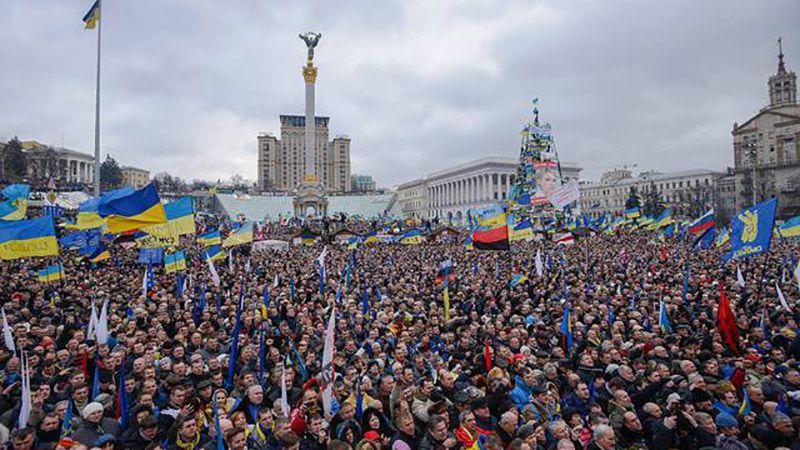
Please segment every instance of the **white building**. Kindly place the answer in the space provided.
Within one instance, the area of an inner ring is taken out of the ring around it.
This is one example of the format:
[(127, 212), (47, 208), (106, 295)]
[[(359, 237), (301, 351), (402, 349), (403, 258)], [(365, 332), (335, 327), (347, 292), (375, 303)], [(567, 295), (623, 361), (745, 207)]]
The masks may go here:
[(706, 211), (715, 205), (715, 193), (717, 181), (724, 173), (704, 169), (690, 170), (668, 173), (644, 172), (635, 177), (629, 169), (616, 169), (604, 174), (599, 182), (585, 182), (580, 184), (579, 189), (581, 194), (580, 201), (581, 211), (595, 217), (605, 214), (620, 214), (625, 208), (625, 204), (631, 193), (631, 188), (635, 188), (643, 206), (648, 196), (653, 192), (657, 193), (664, 206), (673, 208), (673, 213), (679, 215), (694, 216), (699, 211)]
[(23, 141), (21, 144), (27, 160), (29, 176), (34, 180), (40, 180), (46, 182), (51, 179), (56, 182), (63, 183), (73, 183), (92, 184), (94, 180), (94, 156), (66, 148), (58, 148), (45, 145), (35, 141)]
[[(423, 178), (401, 184), (397, 188), (398, 201), (405, 217), (453, 219), (459, 221), (465, 217), (467, 210), (505, 200), (507, 193), (514, 182), (519, 164), (517, 158), (487, 157), (430, 174)], [(565, 182), (573, 179), (578, 180), (581, 169), (572, 163), (561, 163), (562, 178)]]

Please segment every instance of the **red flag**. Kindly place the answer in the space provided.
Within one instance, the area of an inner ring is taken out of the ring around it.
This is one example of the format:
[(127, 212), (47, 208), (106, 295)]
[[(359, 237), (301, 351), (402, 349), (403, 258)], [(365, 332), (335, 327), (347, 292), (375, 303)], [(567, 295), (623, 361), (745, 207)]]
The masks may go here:
[(662, 259), (663, 261), (667, 261), (668, 257), (667, 245), (666, 244), (666, 238), (663, 242), (662, 253)]
[(739, 331), (734, 314), (731, 309), (731, 307), (722, 283), (720, 283), (720, 300), (718, 310), (717, 324), (718, 330), (723, 341), (735, 354), (739, 355)]
[(484, 360), (487, 372), (491, 370), (492, 368), (492, 363), (491, 352), (488, 340), (484, 342)]

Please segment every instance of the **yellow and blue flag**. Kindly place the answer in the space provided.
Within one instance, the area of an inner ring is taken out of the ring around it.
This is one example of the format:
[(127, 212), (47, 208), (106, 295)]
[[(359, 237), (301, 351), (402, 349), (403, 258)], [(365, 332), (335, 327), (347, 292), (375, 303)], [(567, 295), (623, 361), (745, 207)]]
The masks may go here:
[(177, 243), (181, 235), (192, 235), (196, 233), (193, 201), (191, 197), (182, 197), (182, 198), (164, 205), (167, 221), (166, 223), (146, 227), (141, 230), (162, 240), (170, 240)]
[(97, 263), (109, 259), (111, 256), (110, 250), (106, 246), (104, 243), (100, 242), (97, 246), (93, 247), (89, 253), (88, 257), (90, 262)]
[(101, 200), (98, 209), (99, 216), (106, 219), (107, 226), (110, 233), (121, 233), (167, 222), (167, 218), (165, 210), (154, 184), (150, 184), (128, 195), (110, 200)]
[(800, 216), (796, 216), (789, 219), (782, 224), (778, 228), (779, 232), (782, 237), (791, 237), (800, 235)]
[(671, 208), (666, 208), (659, 217), (654, 220), (653, 225), (658, 228), (664, 227), (669, 225), (673, 223), (674, 221), (672, 217), (672, 212)]
[(361, 238), (358, 236), (353, 236), (348, 239), (348, 249), (356, 249), (361, 242)]
[(628, 219), (633, 219), (637, 218), (641, 216), (640, 209), (639, 207), (632, 207), (634, 208), (629, 208), (624, 210), (624, 216)]
[(377, 242), (378, 242), (377, 233), (376, 231), (372, 231), (363, 236), (363, 244), (371, 244)]
[(12, 184), (2, 190), (2, 195), (6, 200), (0, 204), (0, 220), (21, 220), (26, 218), (28, 203), (28, 197), (30, 193), (30, 186), (27, 184)]
[(202, 244), (207, 247), (214, 245), (220, 245), (222, 242), (220, 233), (218, 229), (213, 230), (201, 235), (197, 237), (197, 242)]
[(89, 11), (85, 14), (82, 20), (85, 24), (85, 29), (94, 29), (97, 23), (100, 19), (100, 0), (96, 0), (92, 6)]
[(0, 259), (12, 259), (41, 256), (58, 256), (58, 246), (52, 217), (47, 216), (42, 218), (9, 222), (0, 222)]
[(400, 243), (408, 245), (417, 245), (421, 244), (422, 240), (421, 234), (419, 229), (412, 229), (407, 231), (403, 234)]
[(522, 283), (526, 282), (528, 279), (528, 277), (522, 274), (515, 274), (512, 278), (509, 284), (510, 288), (513, 288)]
[(469, 250), (473, 250), (473, 243), (472, 232), (468, 232), (464, 243), (466, 249)]
[(726, 260), (750, 257), (769, 251), (775, 219), (777, 204), (777, 199), (773, 198), (757, 205), (745, 209), (731, 219), (731, 252), (722, 258)]
[(250, 221), (244, 224), (237, 230), (232, 234), (226, 238), (222, 244), (222, 248), (227, 248), (235, 246), (247, 244), (253, 242), (253, 234), (254, 222)]
[(521, 222), (509, 227), (509, 240), (514, 241), (521, 240), (530, 241), (534, 238), (532, 225), (530, 219), (526, 219)]
[(739, 415), (744, 416), (751, 414), (751, 403), (748, 392), (748, 388), (744, 387), (742, 390), (743, 396), (738, 412)]
[(119, 189), (110, 191), (98, 197), (92, 198), (86, 201), (79, 206), (79, 211), (77, 217), (77, 224), (74, 228), (80, 230), (84, 230), (105, 227), (106, 221), (98, 214), (98, 209), (101, 202), (108, 202), (131, 194), (135, 191), (131, 186)]
[(717, 235), (716, 242), (716, 247), (719, 248), (723, 246), (730, 241), (730, 234), (728, 228), (723, 228), (723, 230)]
[(317, 235), (310, 230), (308, 229), (303, 229), (300, 236), (302, 245), (308, 245), (306, 246), (314, 245), (316, 241)]
[(213, 260), (211, 261), (223, 259), (227, 256), (225, 252), (221, 249), (220, 245), (211, 245), (205, 249), (205, 250), (202, 254), (203, 260)]
[(64, 278), (63, 266), (60, 264), (55, 264), (38, 271), (38, 277), (39, 281), (45, 283), (52, 282), (60, 280)]
[(660, 301), (659, 318), (659, 327), (663, 335), (672, 332), (672, 328), (668, 317), (666, 305), (664, 304), (663, 297)]
[(186, 270), (186, 262), (185, 255), (183, 251), (179, 251), (169, 254), (164, 254), (164, 259), (165, 269), (166, 273), (173, 273), (173, 272)]

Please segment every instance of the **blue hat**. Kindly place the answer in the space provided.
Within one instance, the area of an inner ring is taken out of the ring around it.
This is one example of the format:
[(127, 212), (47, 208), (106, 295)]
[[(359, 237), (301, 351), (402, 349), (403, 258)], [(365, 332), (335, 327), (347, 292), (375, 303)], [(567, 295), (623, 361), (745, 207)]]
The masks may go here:
[(100, 447), (107, 443), (112, 442), (116, 442), (116, 441), (115, 437), (111, 434), (104, 434), (97, 438), (97, 439), (94, 444), (95, 447)]
[(729, 414), (724, 412), (720, 412), (715, 418), (715, 422), (718, 427), (727, 428), (738, 427), (738, 422), (736, 418)]

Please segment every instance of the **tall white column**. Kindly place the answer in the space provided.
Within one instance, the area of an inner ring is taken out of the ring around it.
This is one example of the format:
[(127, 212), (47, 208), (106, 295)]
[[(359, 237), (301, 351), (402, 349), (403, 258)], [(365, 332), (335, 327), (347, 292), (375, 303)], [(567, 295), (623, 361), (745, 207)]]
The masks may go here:
[(315, 122), (315, 80), (310, 80), (307, 76), (305, 87), (305, 150), (304, 167), (306, 179), (311, 179), (311, 177), (316, 177), (315, 156), (316, 143)]

